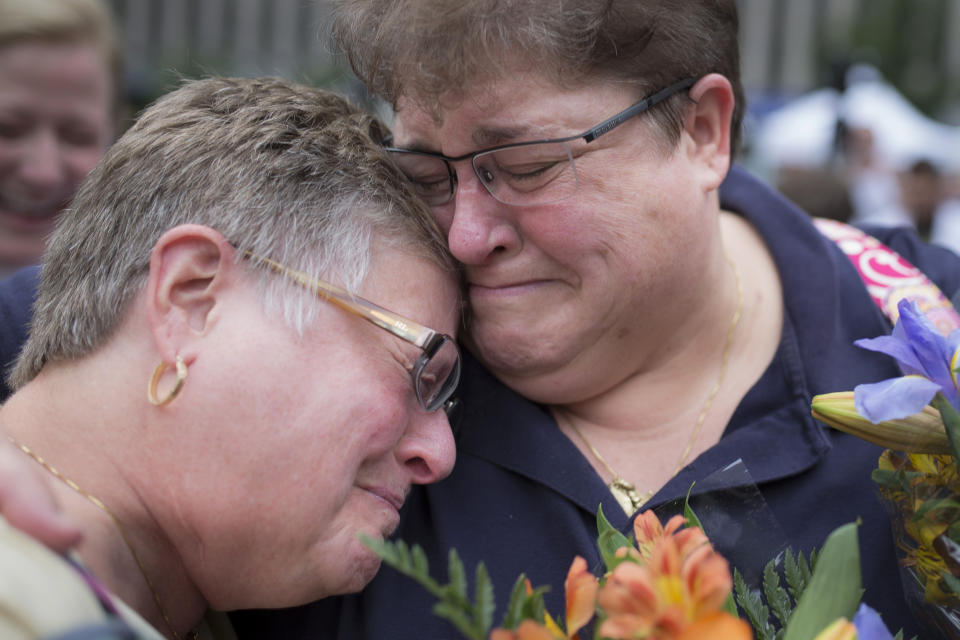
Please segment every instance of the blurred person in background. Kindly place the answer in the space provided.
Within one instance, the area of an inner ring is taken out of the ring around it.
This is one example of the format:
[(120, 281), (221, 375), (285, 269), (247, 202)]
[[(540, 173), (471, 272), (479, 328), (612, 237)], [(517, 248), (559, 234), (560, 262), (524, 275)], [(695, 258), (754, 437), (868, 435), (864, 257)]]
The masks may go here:
[[(0, 638), (128, 638), (131, 626), (140, 638), (229, 638), (233, 635), (224, 617), (203, 617), (206, 609), (290, 606), (362, 588), (379, 568), (379, 558), (358, 540), (358, 533), (379, 540), (392, 533), (411, 484), (436, 481), (451, 471), (455, 445), (444, 412), (459, 377), (460, 359), (454, 339), (460, 318), (456, 271), (431, 214), (380, 146), (386, 127), (335, 94), (274, 79), (213, 79), (189, 83), (159, 99), (111, 149), (80, 188), (70, 214), (60, 218), (46, 252), (31, 332), (13, 376), (16, 391), (0, 409), (4, 449), (35, 462), (34, 468), (83, 535), (73, 558), (55, 554), (0, 520)], [(4, 494), (0, 488), (0, 506), (13, 523), (16, 510)]]
[(920, 159), (911, 163), (907, 169), (898, 174), (898, 180), (901, 205), (922, 238), (932, 243), (947, 247), (960, 255), (960, 199), (950, 193), (950, 181), (933, 162), (925, 159)]
[(113, 139), (118, 115), (121, 67), (115, 26), (107, 5), (100, 0), (0, 0), (0, 276), (8, 275), (21, 266), (38, 263), (57, 216), (69, 204), (80, 182), (99, 160)]

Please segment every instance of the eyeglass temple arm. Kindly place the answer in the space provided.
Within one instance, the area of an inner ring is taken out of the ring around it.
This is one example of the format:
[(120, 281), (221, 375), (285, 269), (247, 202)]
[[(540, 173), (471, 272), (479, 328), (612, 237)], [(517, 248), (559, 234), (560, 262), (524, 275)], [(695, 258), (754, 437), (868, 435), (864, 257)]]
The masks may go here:
[(353, 296), (341, 287), (310, 276), (305, 273), (286, 266), (269, 258), (257, 255), (246, 250), (243, 257), (260, 262), (276, 272), (287, 277), (326, 300), (349, 312), (362, 316), (378, 326), (419, 347), (424, 348), (436, 334), (434, 330), (398, 315), (358, 296)]
[(590, 142), (606, 133), (631, 118), (647, 110), (680, 90), (690, 87), (696, 82), (696, 78), (688, 78), (659, 91), (620, 113), (599, 124), (585, 133), (582, 137), (586, 142)]

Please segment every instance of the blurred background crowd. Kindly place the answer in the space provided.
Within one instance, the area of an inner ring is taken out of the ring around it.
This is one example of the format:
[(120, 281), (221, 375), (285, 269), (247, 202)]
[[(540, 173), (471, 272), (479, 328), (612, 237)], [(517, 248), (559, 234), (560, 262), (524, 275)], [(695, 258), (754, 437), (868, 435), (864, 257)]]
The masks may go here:
[[(960, 251), (960, 35), (960, 0), (740, 0), (743, 80), (749, 97), (740, 161), (815, 215), (867, 223), (912, 225), (926, 238)], [(278, 75), (340, 91), (388, 115), (382, 106), (371, 102), (325, 41), (326, 5), (323, 0), (0, 0), (0, 275), (37, 260), (49, 224), (103, 150), (143, 106), (178, 84), (180, 78), (208, 75)], [(97, 5), (110, 15), (97, 17)]]

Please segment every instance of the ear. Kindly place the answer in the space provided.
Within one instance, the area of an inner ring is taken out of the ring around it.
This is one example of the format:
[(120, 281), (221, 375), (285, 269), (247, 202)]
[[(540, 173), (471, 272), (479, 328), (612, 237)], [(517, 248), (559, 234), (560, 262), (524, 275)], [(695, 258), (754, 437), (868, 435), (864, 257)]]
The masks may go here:
[(146, 293), (146, 312), (156, 346), (163, 361), (172, 363), (178, 354), (189, 364), (195, 359), (199, 339), (208, 334), (215, 323), (223, 303), (223, 296), (236, 279), (235, 250), (218, 231), (200, 225), (180, 225), (165, 232), (155, 244), (151, 256)]
[(695, 102), (686, 112), (684, 122), (685, 133), (689, 136), (693, 158), (705, 171), (704, 176), (706, 187), (717, 189), (729, 170), (731, 159), (730, 146), (731, 138), (730, 131), (735, 99), (729, 79), (719, 74), (713, 73), (705, 76), (696, 82), (689, 92), (689, 97)]

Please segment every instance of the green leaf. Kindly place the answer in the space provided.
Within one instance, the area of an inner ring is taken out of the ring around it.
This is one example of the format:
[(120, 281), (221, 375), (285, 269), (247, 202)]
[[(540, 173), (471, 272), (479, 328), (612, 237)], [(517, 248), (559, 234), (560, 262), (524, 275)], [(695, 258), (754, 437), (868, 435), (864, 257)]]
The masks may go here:
[(941, 499), (928, 499), (922, 502), (921, 506), (917, 509), (913, 517), (913, 521), (919, 521), (931, 511), (942, 509), (960, 509), (960, 502), (950, 498), (943, 498)]
[(797, 559), (795, 559), (789, 547), (785, 553), (784, 570), (784, 574), (789, 590), (794, 602), (798, 601), (804, 589), (806, 584), (804, 576), (801, 570)]
[(947, 531), (947, 536), (955, 542), (960, 543), (960, 521), (954, 521), (949, 527)]
[(525, 574), (521, 574), (514, 583), (501, 626), (506, 629), (515, 629), (523, 619), (523, 608), (526, 598), (526, 578)]
[[(803, 581), (803, 588), (805, 589), (812, 577), (812, 568), (813, 562), (808, 562), (801, 550), (798, 554), (798, 565), (800, 569)], [(811, 561), (814, 557), (815, 552), (811, 552)], [(797, 599), (799, 602), (799, 597)]]
[(910, 484), (912, 479), (923, 476), (923, 473), (914, 471), (910, 472), (899, 469), (890, 470), (886, 469), (873, 469), (871, 473), (871, 478), (873, 482), (882, 488), (897, 491), (907, 492), (911, 489)]
[(466, 637), (472, 640), (485, 640), (485, 634), (474, 627), (468, 614), (461, 608), (446, 601), (436, 602), (432, 610), (436, 616), (447, 620), (452, 624)]
[(414, 545), (412, 552), (412, 565), (414, 570), (418, 573), (424, 575), (429, 575), (429, 567), (426, 555), (423, 549), (418, 545)]
[(607, 572), (611, 571), (624, 559), (616, 557), (616, 551), (623, 547), (628, 547), (632, 546), (631, 540), (611, 525), (603, 514), (602, 505), (599, 505), (597, 512), (597, 522), (598, 538), (597, 542), (602, 559), (603, 558)]
[[(361, 534), (359, 540), (380, 557), (385, 564), (394, 568), (399, 572), (412, 578), (419, 583), (429, 592), (436, 597), (441, 598), (443, 594), (443, 588), (429, 576), (429, 570), (423, 550), (418, 545), (414, 546), (412, 556), (409, 547), (402, 541), (395, 542), (376, 540)], [(423, 558), (417, 561), (418, 556)]]
[(959, 579), (946, 571), (942, 571), (942, 576), (945, 583), (949, 590), (953, 592), (956, 595), (960, 595), (960, 579)]
[(523, 618), (533, 620), (542, 624), (545, 619), (545, 612), (544, 593), (550, 590), (548, 586), (541, 586), (533, 589), (533, 593), (525, 600), (523, 612)]
[(465, 602), (468, 602), (467, 591), (467, 582), (464, 567), (455, 548), (450, 548), (448, 555), (448, 577), (450, 582), (447, 589), (458, 598)]
[(775, 560), (770, 560), (764, 568), (763, 577), (763, 588), (767, 603), (775, 616), (780, 622), (780, 626), (785, 626), (790, 617), (792, 610), (792, 604), (788, 595), (781, 585), (779, 576), (776, 570), (775, 564)]
[(852, 619), (863, 592), (861, 584), (860, 559), (856, 522), (841, 526), (832, 532), (816, 559), (812, 577), (799, 600), (786, 628), (785, 640), (808, 640), (814, 637), (829, 624), (841, 617)]
[(755, 632), (756, 640), (773, 640), (775, 631), (769, 620), (769, 611), (764, 604), (759, 594), (750, 590), (747, 586), (739, 570), (734, 569), (734, 589), (737, 603), (744, 612)]
[(689, 498), (695, 483), (692, 482), (685, 497), (683, 510), (688, 526), (694, 526), (704, 530), (701, 522), (692, 509), (689, 504)]
[(931, 404), (940, 412), (951, 447), (955, 461), (960, 461), (960, 415), (952, 406), (941, 393), (937, 393)]
[(740, 617), (740, 615), (735, 601), (733, 592), (731, 592), (727, 597), (722, 607), (723, 611), (735, 617)]
[(474, 619), (476, 628), (483, 631), (483, 637), (486, 637), (493, 624), (493, 616), (495, 608), (494, 589), (487, 570), (483, 562), (480, 562), (477, 567), (475, 578), (475, 596)]

